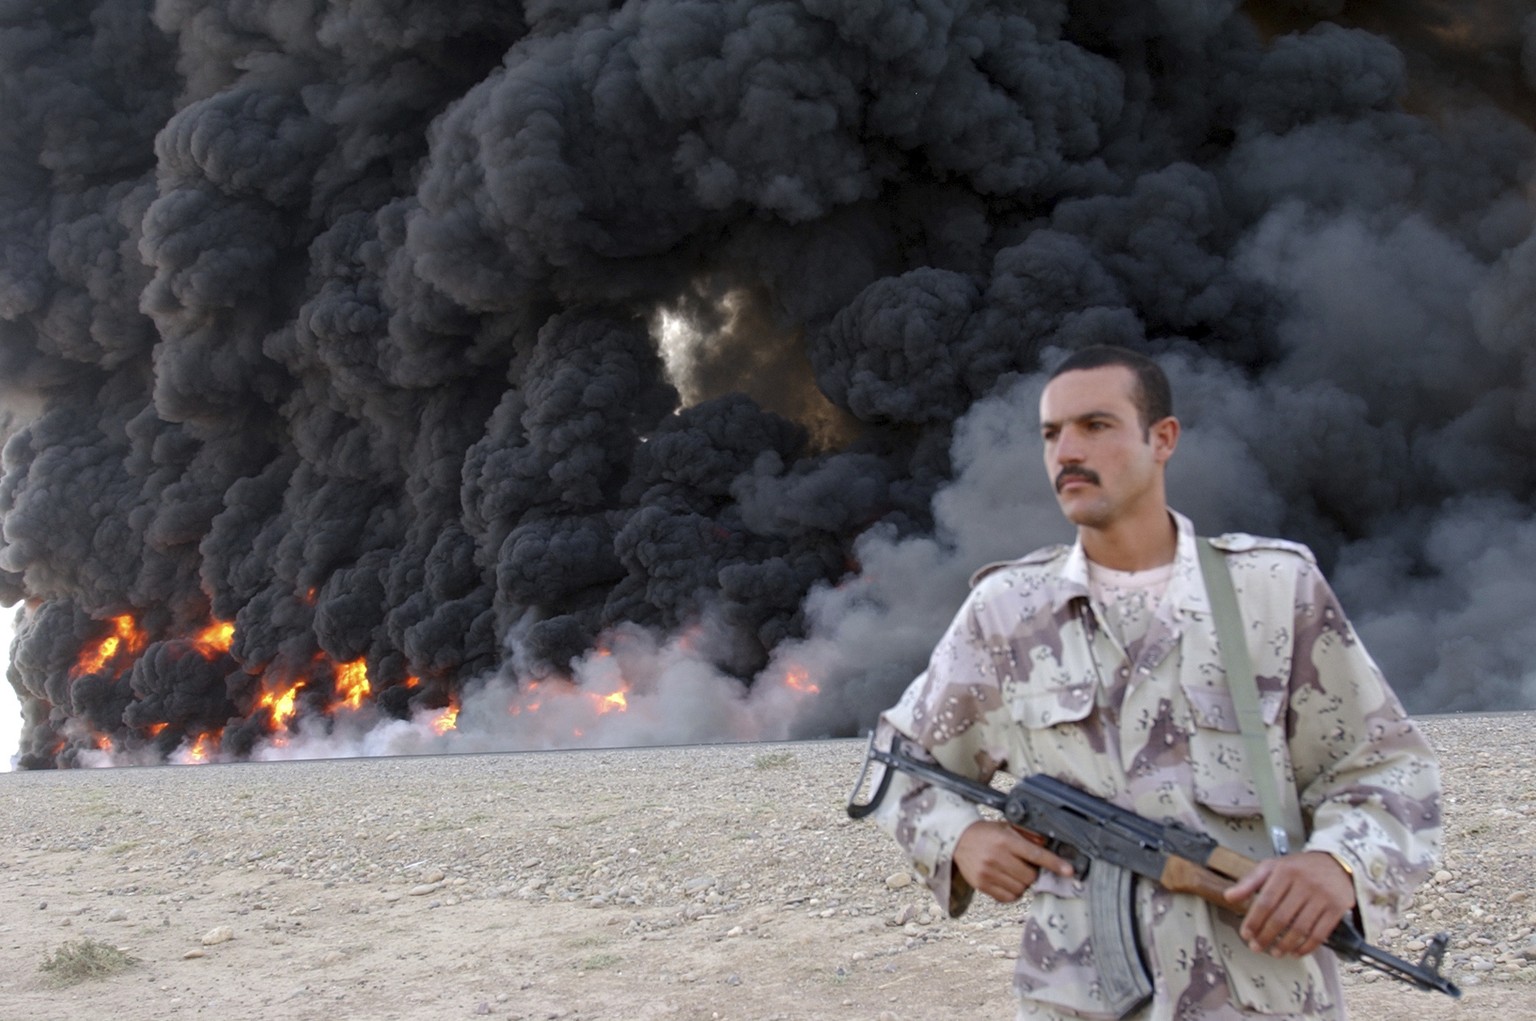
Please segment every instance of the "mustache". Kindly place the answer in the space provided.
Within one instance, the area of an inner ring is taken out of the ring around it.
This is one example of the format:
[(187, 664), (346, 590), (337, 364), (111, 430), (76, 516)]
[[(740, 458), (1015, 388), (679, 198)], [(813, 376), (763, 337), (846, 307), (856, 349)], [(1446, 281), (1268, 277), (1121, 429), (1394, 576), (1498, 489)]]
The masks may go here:
[(1100, 485), (1100, 477), (1093, 470), (1082, 467), (1066, 467), (1057, 476), (1054, 484), (1055, 490), (1059, 493), (1066, 482), (1072, 479), (1079, 479), (1094, 485)]

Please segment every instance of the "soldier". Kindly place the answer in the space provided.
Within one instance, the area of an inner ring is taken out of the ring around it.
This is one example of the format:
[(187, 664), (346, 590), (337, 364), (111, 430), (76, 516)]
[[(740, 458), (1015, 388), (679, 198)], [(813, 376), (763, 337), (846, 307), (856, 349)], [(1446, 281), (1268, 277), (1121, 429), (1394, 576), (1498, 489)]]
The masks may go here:
[[(1439, 854), (1439, 764), (1355, 634), (1307, 548), (1294, 543), (1233, 533), (1215, 540), (1233, 579), (1257, 684), (1270, 764), (1247, 761), (1189, 520), (1167, 506), (1164, 472), (1181, 436), (1166, 377), (1156, 363), (1130, 350), (1099, 346), (1074, 353), (1054, 371), (1039, 401), (1046, 468), (1078, 540), (984, 569), (924, 671), (880, 721), (885, 740), (899, 730), (947, 769), (987, 781), (995, 771), (1049, 774), (1149, 818), (1195, 827), (1262, 865), (1226, 893), (1233, 906), (1252, 900), (1245, 916), (1141, 882), (1134, 897), (1135, 930), (1153, 991), (1149, 1002), (1128, 1006), (1110, 1003), (1096, 977), (1094, 938), (1082, 881), (1033, 834), (980, 815), (959, 797), (898, 773), (878, 820), (896, 837), (949, 915), (961, 915), (977, 890), (1004, 903), (1031, 892), (1014, 980), (1022, 1018), (1115, 1018), (1127, 1009), (1137, 1021), (1204, 1019), (1333, 1019), (1345, 1017), (1336, 961), (1322, 942), (1348, 912), (1371, 941), (1402, 909)], [(1278, 855), (1259, 803), (1254, 769), (1270, 769), (1288, 810), (1305, 822), (1305, 844)]]

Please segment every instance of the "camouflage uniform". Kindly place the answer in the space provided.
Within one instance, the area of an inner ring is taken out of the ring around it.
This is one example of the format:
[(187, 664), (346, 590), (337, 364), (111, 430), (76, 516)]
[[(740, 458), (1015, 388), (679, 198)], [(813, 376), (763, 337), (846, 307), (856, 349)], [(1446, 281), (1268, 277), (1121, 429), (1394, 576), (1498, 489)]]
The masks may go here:
[[(921, 673), (880, 724), (907, 734), (946, 768), (985, 780), (1000, 769), (1016, 776), (1044, 772), (1155, 820), (1174, 821), (1208, 832), (1224, 845), (1255, 859), (1272, 855), (1225, 678), (1189, 520), (1175, 513), (1179, 539), (1173, 573), (1145, 638), (1127, 651), (1101, 622), (1089, 599), (1088, 564), (1080, 545), (1051, 547), (978, 573), (971, 594)], [(1284, 798), (1297, 799), (1310, 835), (1305, 849), (1334, 852), (1353, 869), (1359, 921), (1370, 940), (1400, 912), (1437, 857), (1441, 837), (1438, 763), (1354, 633), (1307, 548), (1283, 541), (1231, 534), (1220, 539), (1241, 605), (1273, 760)], [(1195, 898), (1138, 882), (1137, 921), (1156, 993), (1137, 1021), (1262, 1017), (1337, 1018), (1344, 1016), (1335, 959), (1326, 948), (1298, 961), (1252, 953), (1237, 933), (1238, 917)], [(1093, 941), (1081, 882), (1042, 873), (1029, 898), (1015, 980), (1023, 1018), (1108, 1018), (1093, 968)], [(950, 864), (955, 843), (978, 813), (967, 802), (899, 773), (880, 816), (951, 916), (966, 910), (973, 892)]]

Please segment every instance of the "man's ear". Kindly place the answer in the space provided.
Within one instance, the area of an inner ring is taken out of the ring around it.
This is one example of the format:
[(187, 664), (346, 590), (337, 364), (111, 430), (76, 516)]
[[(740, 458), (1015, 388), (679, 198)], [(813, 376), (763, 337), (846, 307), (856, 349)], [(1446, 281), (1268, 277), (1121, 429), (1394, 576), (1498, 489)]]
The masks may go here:
[(1149, 441), (1152, 447), (1155, 460), (1159, 463), (1166, 463), (1173, 455), (1176, 449), (1181, 431), (1181, 424), (1176, 417), (1168, 416), (1153, 424), (1149, 430)]

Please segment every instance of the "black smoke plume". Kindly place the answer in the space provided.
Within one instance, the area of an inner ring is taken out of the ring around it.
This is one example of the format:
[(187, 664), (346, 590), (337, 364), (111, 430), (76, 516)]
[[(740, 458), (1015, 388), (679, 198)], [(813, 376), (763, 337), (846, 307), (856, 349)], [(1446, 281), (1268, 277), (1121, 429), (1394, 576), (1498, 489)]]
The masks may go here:
[(222, 757), (851, 734), (897, 695), (956, 606), (972, 567), (1065, 536), (1036, 453), (1033, 419), (1042, 370), (1061, 351), (1096, 341), (1133, 345), (1165, 358), (1189, 432), (1171, 478), (1175, 502), (1206, 528), (1282, 534), (1313, 545), (1387, 674), (1416, 711), (1532, 706), (1536, 627), (1536, 19), (1524, 3), (1180, 0), (657, 0), (497, 3), (64, 0), (0, 6), (0, 604), (26, 606), (8, 678), (23, 700), (25, 768), (217, 755)]

